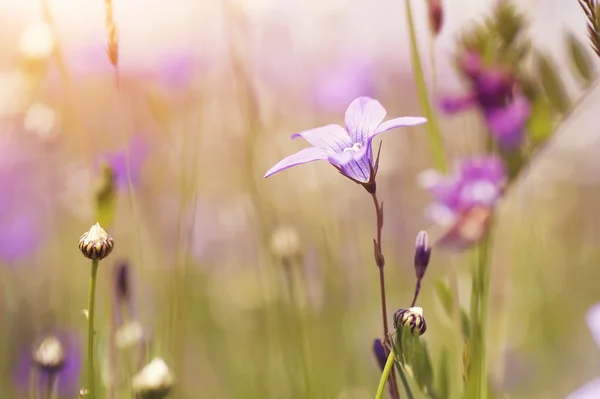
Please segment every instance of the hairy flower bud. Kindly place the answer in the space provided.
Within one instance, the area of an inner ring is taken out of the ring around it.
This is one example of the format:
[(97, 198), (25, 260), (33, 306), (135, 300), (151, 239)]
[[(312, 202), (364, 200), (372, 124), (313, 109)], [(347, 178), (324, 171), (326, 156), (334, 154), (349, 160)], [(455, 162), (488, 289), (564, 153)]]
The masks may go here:
[(161, 399), (166, 397), (172, 388), (174, 383), (174, 380), (166, 363), (160, 358), (155, 358), (141, 370), (138, 374), (133, 377), (132, 384), (133, 392), (141, 399)]
[(112, 251), (114, 247), (114, 241), (101, 227), (97, 222), (90, 230), (82, 235), (79, 240), (79, 248), (85, 257), (94, 260), (101, 260), (108, 256)]
[(422, 308), (418, 307), (412, 307), (408, 309), (401, 309), (397, 310), (394, 314), (394, 328), (397, 330), (402, 327), (409, 326), (413, 334), (417, 330), (420, 336), (425, 333), (427, 328)]
[(59, 339), (53, 336), (47, 336), (32, 353), (32, 359), (35, 365), (41, 370), (47, 373), (54, 373), (59, 371), (63, 368), (65, 361), (65, 352), (62, 344)]
[(414, 264), (416, 275), (418, 279), (422, 279), (428, 266), (430, 260), (431, 252), (431, 248), (429, 244), (429, 240), (427, 232), (423, 231), (420, 231), (417, 236), (415, 245), (415, 249)]

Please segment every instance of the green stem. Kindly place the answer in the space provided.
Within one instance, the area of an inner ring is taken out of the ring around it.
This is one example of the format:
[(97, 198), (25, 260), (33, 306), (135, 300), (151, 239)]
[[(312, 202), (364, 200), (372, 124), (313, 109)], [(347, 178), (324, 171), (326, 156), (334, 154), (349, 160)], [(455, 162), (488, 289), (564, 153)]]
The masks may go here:
[(415, 80), (419, 103), (421, 110), (428, 121), (426, 125), (431, 154), (436, 168), (442, 172), (446, 172), (446, 160), (442, 138), (435, 114), (430, 102), (425, 80), (420, 56), (417, 42), (415, 29), (410, 0), (405, 0), (405, 5), (409, 30), (411, 54), (411, 59)]
[(89, 398), (93, 399), (95, 395), (94, 376), (95, 378), (94, 369), (94, 318), (95, 298), (96, 280), (99, 263), (99, 260), (92, 260), (92, 266), (90, 280), (88, 315), (88, 334), (87, 357), (87, 378), (86, 382)]
[(45, 398), (47, 399), (51, 399), (52, 397), (53, 388), (55, 377), (54, 373), (49, 373), (47, 380), (46, 393)]
[(381, 376), (376, 395), (375, 399), (381, 399), (385, 388), (386, 383), (388, 380), (389, 375), (394, 363), (395, 358), (395, 354), (392, 348), (388, 357)]
[(486, 351), (486, 330), (488, 318), (489, 286), (490, 267), (489, 260), (489, 246), (491, 242), (490, 234), (493, 230), (493, 222), (488, 233), (482, 240), (477, 250), (477, 257), (474, 269), (471, 304), (472, 342), (471, 341), (472, 355), (472, 372), (469, 377), (468, 397), (476, 399), (485, 399), (488, 395), (488, 391)]
[(398, 370), (408, 399), (414, 399), (413, 393), (412, 392), (405, 374), (401, 366), (396, 367)]

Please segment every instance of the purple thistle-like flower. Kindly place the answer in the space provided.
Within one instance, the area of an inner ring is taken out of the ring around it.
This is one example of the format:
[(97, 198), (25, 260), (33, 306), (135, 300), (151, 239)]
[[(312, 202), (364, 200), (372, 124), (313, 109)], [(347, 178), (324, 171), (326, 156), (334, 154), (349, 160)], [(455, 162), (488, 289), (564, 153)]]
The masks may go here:
[(509, 149), (516, 149), (523, 142), (525, 125), (531, 112), (531, 105), (528, 99), (516, 90), (516, 83), (514, 77), (506, 71), (496, 67), (486, 67), (478, 54), (467, 52), (461, 59), (459, 66), (463, 74), (469, 79), (471, 86), (471, 91), (465, 95), (442, 98), (440, 102), (441, 109), (448, 114), (452, 114), (476, 107), (480, 109), (489, 128), (497, 142), (503, 147)]
[[(128, 187), (128, 172), (130, 175), (132, 186), (137, 186), (141, 178), (141, 174), (144, 163), (148, 155), (148, 148), (147, 143), (143, 137), (139, 135), (133, 137), (129, 143), (129, 148), (125, 147), (114, 151), (105, 153), (99, 156), (96, 162), (96, 169), (102, 162), (106, 162), (111, 169), (114, 175), (115, 183), (117, 188), (124, 188)], [(128, 168), (128, 162), (129, 160), (129, 171)]]
[(495, 156), (483, 156), (464, 160), (456, 165), (454, 173), (449, 176), (443, 176), (439, 172), (431, 170), (423, 172), (420, 176), (421, 184), (434, 196), (434, 203), (427, 208), (426, 213), (433, 222), (449, 230), (437, 241), (442, 245), (458, 249), (464, 249), (481, 239), (487, 230), (493, 209), (503, 194), (507, 180), (505, 168), (501, 159)]
[[(595, 378), (570, 394), (566, 399), (593, 399), (600, 398), (600, 378)], [(600, 347), (600, 304), (596, 304), (589, 309), (586, 316), (588, 327), (597, 346)]]
[(450, 176), (443, 176), (438, 171), (428, 170), (422, 173), (420, 177), (422, 185), (433, 195), (435, 201), (427, 210), (428, 216), (436, 223), (442, 225), (450, 225), (456, 222), (459, 215), (478, 205), (493, 206), (502, 195), (507, 180), (504, 165), (501, 159), (495, 156), (482, 156), (464, 160), (456, 165), (454, 173)]
[(302, 150), (293, 155), (286, 157), (274, 166), (265, 174), (265, 178), (288, 168), (298, 165), (319, 160), (326, 160), (339, 169), (342, 174), (360, 183), (368, 183), (372, 180), (371, 172), (374, 167), (373, 161), (372, 140), (379, 134), (398, 127), (419, 125), (425, 123), (426, 119), (422, 117), (401, 117), (382, 122), (386, 115), (386, 110), (378, 101), (368, 97), (359, 97), (350, 104), (345, 115), (345, 128), (339, 125), (332, 124), (293, 134), (292, 139), (301, 137), (314, 146)]
[[(55, 377), (55, 386), (59, 397), (76, 397), (79, 391), (79, 382), (82, 369), (81, 353), (81, 344), (76, 335), (70, 332), (62, 332), (53, 335), (59, 339), (64, 349), (64, 364)], [(22, 349), (14, 370), (14, 380), (18, 389), (23, 392), (28, 392), (31, 382), (36, 381), (36, 388), (40, 393), (45, 391), (47, 384), (48, 374), (35, 365), (32, 358), (32, 347), (27, 347)]]

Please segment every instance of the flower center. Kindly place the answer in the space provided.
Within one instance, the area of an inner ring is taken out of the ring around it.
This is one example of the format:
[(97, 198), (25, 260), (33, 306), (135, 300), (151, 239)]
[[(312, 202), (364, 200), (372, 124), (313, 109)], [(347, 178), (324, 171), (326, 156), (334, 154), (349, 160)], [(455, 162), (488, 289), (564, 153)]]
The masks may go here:
[(343, 149), (343, 152), (353, 151), (354, 152), (359, 152), (362, 148), (362, 144), (358, 142), (352, 145), (352, 147), (348, 147)]

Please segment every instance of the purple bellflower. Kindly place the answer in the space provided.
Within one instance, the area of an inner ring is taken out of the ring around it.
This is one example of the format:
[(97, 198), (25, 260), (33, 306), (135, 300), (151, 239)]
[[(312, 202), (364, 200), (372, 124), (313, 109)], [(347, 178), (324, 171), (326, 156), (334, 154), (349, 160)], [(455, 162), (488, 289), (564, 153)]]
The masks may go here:
[[(600, 378), (595, 378), (570, 394), (566, 399), (595, 399), (600, 397)], [(600, 347), (600, 304), (596, 304), (589, 309), (586, 316), (588, 327), (597, 346)]]
[(502, 160), (495, 156), (481, 156), (459, 162), (451, 176), (443, 176), (436, 171), (430, 170), (423, 172), (420, 176), (421, 184), (434, 196), (434, 203), (427, 208), (427, 216), (438, 225), (448, 230), (438, 242), (447, 246), (462, 249), (466, 248), (481, 239), (486, 232), (492, 212), (499, 199), (502, 197), (507, 180), (505, 168)]
[(487, 124), (497, 142), (505, 149), (515, 149), (521, 144), (524, 138), (524, 130), (531, 111), (530, 101), (516, 89), (517, 85), (514, 76), (500, 68), (483, 66), (483, 62), (478, 54), (468, 52), (461, 59), (459, 67), (471, 84), (471, 91), (467, 94), (455, 97), (446, 97), (441, 99), (440, 105), (443, 111), (449, 114), (457, 113), (475, 107), (480, 109)]
[(359, 97), (352, 101), (345, 113), (345, 128), (339, 125), (332, 124), (293, 134), (292, 139), (301, 137), (313, 145), (281, 160), (265, 174), (265, 178), (288, 168), (298, 165), (319, 160), (327, 160), (344, 175), (357, 183), (365, 185), (373, 183), (377, 168), (377, 162), (373, 163), (372, 140), (379, 134), (398, 127), (419, 125), (428, 122), (424, 117), (404, 117), (396, 118), (383, 122), (386, 115), (386, 111), (379, 101), (366, 97)]

